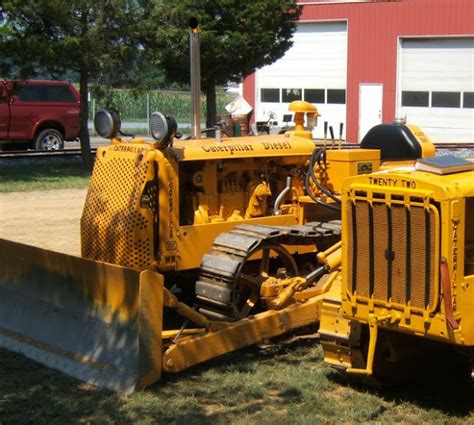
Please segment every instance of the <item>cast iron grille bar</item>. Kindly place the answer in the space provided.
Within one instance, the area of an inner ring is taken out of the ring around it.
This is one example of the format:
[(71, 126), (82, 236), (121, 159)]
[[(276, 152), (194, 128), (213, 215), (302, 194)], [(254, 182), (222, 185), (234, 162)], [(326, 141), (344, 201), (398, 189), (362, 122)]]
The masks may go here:
[(351, 202), (352, 224), (353, 243), (352, 262), (353, 266), (352, 275), (352, 293), (355, 293), (357, 289), (357, 253), (358, 249), (357, 240), (357, 226), (356, 211), (356, 207), (355, 202)]
[(425, 308), (429, 308), (430, 298), (430, 287), (431, 265), (431, 235), (430, 210), (425, 208), (425, 300), (424, 305), (425, 303)]
[(375, 269), (374, 260), (375, 262), (374, 253), (374, 227), (373, 206), (368, 204), (369, 220), (369, 297), (372, 297), (374, 293), (374, 267)]
[(393, 256), (394, 257), (392, 240), (393, 236), (392, 231), (392, 213), (391, 206), (387, 204), (387, 228), (388, 226), (387, 257), (387, 298), (389, 301), (392, 297), (392, 278)]
[(405, 206), (406, 218), (406, 274), (405, 301), (407, 305), (411, 298), (411, 229), (410, 208)]

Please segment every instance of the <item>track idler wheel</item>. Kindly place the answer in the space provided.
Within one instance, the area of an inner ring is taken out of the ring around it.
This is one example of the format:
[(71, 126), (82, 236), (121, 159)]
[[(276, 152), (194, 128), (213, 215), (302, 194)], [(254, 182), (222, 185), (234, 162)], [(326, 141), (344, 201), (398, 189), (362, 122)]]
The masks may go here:
[(245, 318), (252, 312), (256, 312), (257, 306), (260, 296), (260, 288), (262, 284), (268, 277), (273, 276), (283, 278), (296, 276), (298, 273), (298, 268), (295, 261), (290, 253), (283, 246), (277, 245), (268, 245), (259, 248), (250, 254), (243, 262), (238, 273), (235, 278), (231, 300), (231, 305), (234, 316), (237, 319)]

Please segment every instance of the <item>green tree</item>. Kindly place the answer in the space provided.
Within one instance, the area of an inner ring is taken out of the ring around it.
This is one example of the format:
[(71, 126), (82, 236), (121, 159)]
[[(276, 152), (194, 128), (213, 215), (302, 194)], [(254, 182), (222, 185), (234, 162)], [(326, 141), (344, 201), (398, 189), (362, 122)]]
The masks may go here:
[(296, 27), (296, 23), (301, 13), (301, 8), (294, 0), (182, 0), (171, 2), (164, 0), (155, 0), (154, 15), (160, 17), (160, 25), (152, 26), (150, 21), (147, 27), (148, 33), (144, 41), (148, 54), (154, 54), (167, 74), (169, 79), (179, 82), (188, 82), (190, 78), (189, 73), (189, 37), (188, 22), (191, 17), (196, 17), (200, 23), (201, 33), (201, 66), (202, 88), (206, 96), (207, 103), (206, 124), (211, 127), (215, 122), (216, 110), (216, 85), (222, 85), (230, 81), (238, 82), (258, 68), (271, 63), (283, 56), (285, 52), (292, 44), (292, 35)]
[(144, 53), (140, 41), (140, 22), (145, 20), (144, 12), (152, 10), (146, 0), (103, 0), (99, 1), (85, 0), (4, 0), (0, 8), (5, 23), (0, 27), (0, 73), (4, 77), (29, 78), (46, 73), (59, 76), (72, 72), (76, 75), (80, 84), (80, 95), (81, 99), (80, 118), (81, 128), (80, 132), (81, 150), (85, 165), (91, 170), (93, 162), (90, 150), (89, 132), (87, 126), (89, 85), (93, 81), (99, 84), (116, 85), (132, 78), (137, 65), (137, 58)]

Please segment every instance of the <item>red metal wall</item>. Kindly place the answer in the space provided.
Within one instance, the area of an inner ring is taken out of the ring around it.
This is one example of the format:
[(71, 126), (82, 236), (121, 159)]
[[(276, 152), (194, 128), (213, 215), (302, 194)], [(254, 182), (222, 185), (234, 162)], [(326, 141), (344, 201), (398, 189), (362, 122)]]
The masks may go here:
[[(359, 95), (359, 83), (383, 83), (383, 122), (391, 122), (395, 116), (398, 37), (425, 36), (474, 35), (474, 0), (408, 0), (385, 2), (343, 2), (339, 1), (331, 2), (299, 1), (304, 7), (301, 21), (347, 20), (348, 26), (347, 105), (347, 141), (356, 142), (358, 137)], [(243, 94), (253, 107), (255, 104), (255, 78), (253, 74), (245, 80)]]

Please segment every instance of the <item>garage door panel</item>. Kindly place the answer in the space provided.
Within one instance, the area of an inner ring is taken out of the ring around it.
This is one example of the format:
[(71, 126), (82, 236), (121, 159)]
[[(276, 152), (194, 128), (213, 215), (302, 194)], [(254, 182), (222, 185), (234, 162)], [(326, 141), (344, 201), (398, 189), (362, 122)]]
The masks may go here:
[(415, 124), (422, 128), (425, 133), (435, 142), (439, 143), (448, 142), (474, 142), (474, 110), (470, 109), (466, 109), (459, 111), (454, 110), (450, 108), (421, 108), (424, 110), (419, 110), (419, 108), (409, 108), (405, 107), (402, 111), (407, 118), (407, 122)]
[(423, 111), (419, 111), (418, 108), (411, 108), (405, 107), (404, 110), (409, 121), (413, 122), (412, 117), (416, 117), (431, 126), (442, 126), (446, 128), (450, 128), (454, 126), (459, 127), (471, 128), (473, 126), (474, 118), (474, 109), (457, 111), (450, 108), (431, 108), (431, 110), (427, 109)]
[[(345, 84), (346, 68), (346, 60), (337, 55), (338, 52), (330, 51), (326, 54), (323, 52), (317, 52), (311, 53), (311, 49), (306, 49), (305, 51), (295, 55), (286, 57), (282, 60), (278, 61), (271, 65), (265, 67), (258, 71), (259, 79), (265, 81), (265, 79), (277, 74), (292, 72), (288, 77), (292, 75), (296, 77), (310, 70), (315, 78), (322, 78), (335, 72), (339, 78), (344, 78)], [(315, 56), (308, 58), (303, 57), (309, 55)]]
[[(474, 37), (459, 38), (451, 37), (442, 39), (410, 39), (402, 40), (401, 47), (399, 90), (398, 111), (399, 115), (407, 115), (408, 121), (419, 125), (434, 142), (474, 142), (474, 109), (462, 108), (462, 101), (457, 106), (453, 99), (452, 108), (439, 107), (439, 93), (452, 92), (455, 100), (457, 93), (462, 98), (463, 92), (474, 92)], [(411, 107), (402, 105), (402, 92), (425, 92), (426, 106)]]
[(462, 38), (464, 39), (428, 40), (406, 40), (402, 42), (402, 56), (401, 85), (406, 90), (433, 90), (438, 88), (462, 90), (471, 90), (474, 84), (473, 78), (474, 66), (474, 38)]
[[(300, 23), (296, 32), (293, 37), (294, 43), (282, 58), (272, 64), (259, 69), (256, 74), (256, 121), (267, 119), (269, 111), (276, 113), (280, 122), (284, 114), (288, 114), (288, 103), (260, 103), (260, 88), (297, 89), (345, 89), (347, 78), (347, 26), (345, 22), (319, 22), (317, 23)], [(346, 110), (346, 104), (330, 105), (326, 104), (316, 105), (320, 113), (324, 115), (323, 120), (330, 121), (332, 126), (341, 121), (345, 122)], [(322, 129), (318, 129), (318, 137), (322, 137)]]

